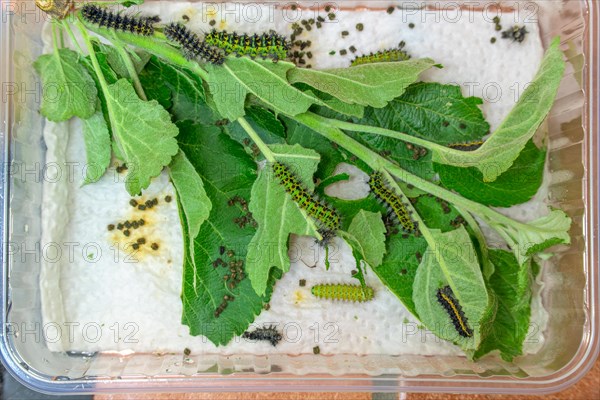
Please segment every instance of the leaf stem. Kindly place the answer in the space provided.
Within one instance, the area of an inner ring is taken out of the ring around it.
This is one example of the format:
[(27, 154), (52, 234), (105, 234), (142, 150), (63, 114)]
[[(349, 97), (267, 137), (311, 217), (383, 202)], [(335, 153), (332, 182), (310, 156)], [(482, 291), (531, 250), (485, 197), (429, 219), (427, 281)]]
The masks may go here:
[(388, 129), (374, 126), (359, 124), (328, 118), (328, 124), (334, 126), (343, 130), (356, 132), (369, 133), (400, 140), (406, 142), (422, 147), (432, 151), (438, 150), (442, 150), (445, 152), (454, 152), (461, 153), (460, 151), (414, 136)]
[(115, 36), (113, 31), (113, 38), (112, 42), (117, 50), (122, 60), (126, 67), (128, 74), (132, 81), (135, 89), (141, 100), (148, 101), (146, 96), (134, 65), (131, 58), (122, 42)]
[(84, 54), (84, 52), (76, 38), (71, 28), (69, 23), (65, 20), (61, 21), (63, 27), (67, 33), (71, 40), (73, 44), (77, 47), (78, 51), (82, 54)]
[(261, 152), (269, 163), (273, 163), (276, 162), (275, 156), (269, 147), (262, 140), (256, 131), (252, 127), (244, 117), (241, 117), (236, 120), (242, 127), (253, 141), (258, 147)]

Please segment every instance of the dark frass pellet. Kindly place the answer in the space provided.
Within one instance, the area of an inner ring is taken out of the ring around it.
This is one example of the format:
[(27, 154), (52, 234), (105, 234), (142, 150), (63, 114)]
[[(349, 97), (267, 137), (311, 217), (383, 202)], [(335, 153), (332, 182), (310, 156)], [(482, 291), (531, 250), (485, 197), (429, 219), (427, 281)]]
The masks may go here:
[(364, 27), (365, 26), (361, 23), (358, 23), (356, 26), (356, 30), (360, 32), (361, 31), (363, 31)]
[(123, 230), (124, 227), (122, 223), (118, 223), (117, 225), (117, 229), (119, 230)]
[(326, 5), (324, 9), (325, 11), (326, 12), (332, 11), (331, 10), (331, 6), (327, 5), (327, 7)]
[(295, 11), (297, 10), (297, 6), (296, 4), (292, 4), (290, 8), (291, 8), (291, 10)]
[(142, 204), (141, 204), (137, 206), (138, 210), (144, 211), (145, 209), (146, 211), (146, 205)]
[(133, 242), (132, 247), (134, 250), (138, 250), (140, 246), (138, 243), (134, 243)]
[(320, 354), (320, 348), (319, 346), (315, 346), (314, 348), (313, 346), (313, 354), (317, 355)]
[(336, 54), (336, 52), (337, 51), (333, 50), (329, 52), (329, 55), (332, 56)]
[(337, 17), (336, 16), (334, 13), (329, 13), (328, 15), (328, 19), (332, 21), (333, 20)]
[(145, 220), (144, 219), (140, 219), (138, 222), (140, 226), (143, 226), (145, 224)]
[(130, 235), (130, 231), (126, 229), (126, 230), (123, 231), (123, 234), (127, 237), (131, 236)]
[(183, 353), (185, 356), (189, 356), (191, 354), (191, 350), (189, 348), (185, 348), (183, 352)]
[(342, 31), (341, 34), (342, 37), (345, 37), (349, 35), (349, 32), (347, 31)]
[(410, 22), (408, 26), (411, 30), (412, 29), (415, 27), (415, 24), (411, 22), (411, 24)]
[(211, 26), (217, 25), (216, 24), (216, 19), (215, 21), (214, 19), (210, 21), (209, 24)]
[(339, 51), (340, 55), (345, 55), (347, 54), (347, 50), (345, 49), (343, 49)]
[(390, 6), (386, 11), (388, 14), (392, 14), (394, 12), (395, 8), (396, 7)]
[(115, 229), (115, 225), (113, 224), (109, 224), (107, 227), (108, 231), (111, 231)]
[(172, 201), (172, 197), (170, 195), (166, 195), (164, 200), (168, 203)]
[(159, 249), (159, 245), (156, 243), (152, 243), (151, 245), (151, 249), (156, 251), (157, 250)]
[(138, 244), (144, 244), (146, 243), (146, 239), (142, 237), (140, 238), (138, 238), (137, 241)]
[(318, 22), (324, 22), (325, 20), (322, 16), (318, 16), (317, 19)]
[(134, 199), (130, 199), (129, 203), (132, 207), (136, 207), (138, 204), (136, 200)]
[(186, 22), (189, 22), (190, 19), (189, 16), (188, 16), (184, 14), (182, 17), (182, 20)]
[(319, 30), (322, 26), (322, 23), (320, 22), (316, 22), (316, 26)]
[(493, 21), (496, 25), (497, 24), (501, 21), (500, 20), (499, 16), (495, 16), (493, 19)]
[(350, 52), (355, 53), (357, 50), (355, 46), (350, 46), (349, 48)]
[(490, 43), (494, 44), (495, 43), (497, 39), (494, 37), (493, 36), (490, 40)]
[(299, 286), (302, 287), (306, 286), (306, 279), (303, 279), (299, 280)]
[(497, 31), (501, 31), (502, 30), (502, 26), (498, 24), (495, 26), (495, 30)]

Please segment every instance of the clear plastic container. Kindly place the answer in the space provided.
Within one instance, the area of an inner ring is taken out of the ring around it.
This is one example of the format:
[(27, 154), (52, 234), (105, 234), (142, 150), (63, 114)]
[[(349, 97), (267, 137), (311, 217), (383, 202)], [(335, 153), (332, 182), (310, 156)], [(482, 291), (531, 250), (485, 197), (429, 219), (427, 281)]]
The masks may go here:
[[(544, 1), (562, 5), (561, 12), (553, 13), (540, 6), (539, 15), (543, 43), (547, 45), (553, 36), (560, 35), (569, 60), (557, 100), (547, 121), (550, 138), (549, 169), (571, 171), (571, 179), (551, 183), (549, 193), (551, 204), (565, 210), (574, 220), (571, 231), (572, 245), (557, 250), (553, 269), (545, 272), (545, 286), (542, 295), (544, 306), (550, 313), (544, 344), (538, 353), (517, 358), (512, 364), (491, 355), (474, 364), (463, 357), (388, 356), (384, 355), (358, 356), (352, 354), (283, 356), (234, 356), (204, 355), (193, 358), (193, 363), (182, 363), (182, 354), (75, 354), (50, 352), (46, 346), (41, 314), (39, 279), (40, 207), (42, 196), (41, 177), (45, 148), (41, 135), (44, 121), (39, 114), (39, 84), (31, 63), (41, 52), (40, 32), (46, 16), (31, 2), (3, 3), (0, 45), (2, 60), (2, 98), (0, 135), (2, 168), (1, 232), (3, 237), (1, 302), (3, 326), (0, 349), (3, 363), (16, 378), (33, 389), (58, 394), (118, 392), (237, 391), (357, 391), (402, 392), (507, 393), (538, 394), (561, 390), (579, 380), (591, 367), (599, 352), (598, 189), (598, 125), (600, 17), (599, 3), (589, 0)], [(391, 2), (339, 2), (336, 7), (386, 8)], [(441, 3), (409, 2), (408, 6), (439, 7)], [(350, 375), (339, 374), (339, 365), (356, 372)], [(507, 2), (503, 7), (527, 7), (525, 3)], [(475, 7), (487, 7), (491, 2), (482, 2)], [(473, 2), (465, 2), (464, 7), (474, 7)], [(311, 7), (316, 3), (300, 3)]]

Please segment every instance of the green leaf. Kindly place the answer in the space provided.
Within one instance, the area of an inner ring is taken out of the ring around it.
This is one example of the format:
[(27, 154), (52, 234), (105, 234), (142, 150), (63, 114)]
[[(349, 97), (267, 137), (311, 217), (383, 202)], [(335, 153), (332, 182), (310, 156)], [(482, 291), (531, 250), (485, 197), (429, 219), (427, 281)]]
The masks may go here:
[(95, 112), (98, 92), (94, 81), (84, 66), (79, 63), (80, 55), (69, 48), (55, 49), (54, 53), (42, 55), (33, 63), (34, 67), (40, 76), (42, 81), (43, 93), (40, 111), (46, 118), (52, 121), (65, 121), (75, 116), (85, 119), (90, 118)]
[(110, 134), (102, 112), (98, 111), (89, 118), (83, 121), (83, 132), (85, 144), (86, 156), (86, 175), (84, 179), (84, 184), (92, 183), (98, 181), (104, 174), (110, 163), (111, 157), (111, 145)]
[(149, 99), (156, 99), (170, 112), (177, 121), (189, 120), (207, 125), (213, 124), (219, 117), (215, 115), (206, 103), (205, 93), (202, 81), (198, 75), (187, 69), (168, 64), (157, 57), (153, 56), (139, 75), (140, 80)]
[(445, 145), (455, 143), (462, 143), (480, 139), (488, 133), (489, 125), (485, 119), (479, 107), (483, 102), (479, 97), (463, 97), (460, 86), (423, 82), (419, 82), (409, 86), (399, 98), (393, 100), (385, 108), (367, 108), (365, 114), (360, 123), (386, 128)]
[(560, 47), (560, 40), (557, 36), (552, 42), (533, 81), (523, 93), (519, 100), (498, 128), (477, 151), (467, 152), (437, 148), (433, 152), (433, 161), (437, 163), (451, 165), (459, 167), (475, 167), (482, 172), (484, 181), (488, 182), (493, 181), (511, 166), (527, 143), (532, 137), (550, 110), (552, 106), (564, 73), (565, 65)]
[(187, 234), (192, 241), (198, 235), (201, 226), (208, 217), (212, 208), (212, 204), (205, 191), (203, 181), (193, 166), (181, 150), (173, 158), (169, 167), (169, 174), (172, 182), (176, 190), (179, 202), (185, 215), (188, 230)]
[[(485, 120), (479, 107), (481, 100), (474, 97), (464, 98), (458, 86), (421, 82), (410, 85), (402, 96), (393, 100), (385, 108), (366, 108), (364, 118), (352, 120), (356, 123), (380, 127), (408, 134), (434, 142), (446, 145), (452, 143), (479, 140), (489, 131), (489, 125)], [(356, 139), (382, 154), (389, 153), (386, 158), (396, 162), (404, 169), (426, 179), (433, 179), (435, 175), (430, 152), (422, 156), (415, 158), (415, 150), (412, 146), (394, 138), (386, 137), (374, 134), (362, 133), (351, 135)]]
[(467, 198), (489, 206), (508, 207), (528, 201), (536, 194), (542, 182), (546, 155), (546, 151), (538, 149), (531, 139), (512, 165), (492, 182), (485, 182), (482, 174), (476, 167), (464, 168), (439, 164), (434, 164), (434, 168), (439, 174), (442, 184), (448, 188), (454, 190)]
[(570, 237), (568, 233), (572, 221), (570, 217), (560, 210), (552, 210), (549, 214), (526, 224), (518, 223), (509, 226), (489, 221), (488, 222), (507, 242), (512, 249), (519, 263), (523, 264), (533, 255), (542, 251), (554, 245), (570, 243)]
[[(286, 133), (283, 125), (273, 113), (263, 108), (255, 106), (247, 107), (245, 117), (252, 127), (263, 141), (268, 144), (285, 143), (285, 137)], [(244, 128), (236, 121), (226, 125), (225, 130), (233, 139), (247, 146), (250, 140)]]
[(169, 113), (165, 110), (155, 101), (146, 102), (139, 99), (132, 85), (125, 79), (121, 79), (114, 84), (109, 85), (106, 100), (113, 134), (128, 166), (128, 174), (125, 182), (127, 191), (132, 195), (136, 195), (149, 186), (151, 178), (157, 176), (169, 163), (178, 150), (177, 140), (178, 128), (171, 121)]
[[(120, 77), (125, 78), (130, 78), (127, 68), (118, 50), (113, 46), (108, 45), (94, 40), (93, 45), (96, 52), (101, 52), (106, 55), (108, 63), (113, 71)], [(135, 50), (125, 47), (125, 50), (129, 55), (136, 71), (139, 74), (151, 57), (151, 54), (144, 51), (135, 49)]]
[(340, 100), (333, 96), (310, 87), (309, 85), (302, 83), (296, 83), (294, 86), (306, 93), (320, 100), (319, 103), (337, 113), (358, 118), (362, 118), (364, 114), (364, 107), (356, 104), (349, 104)]
[(475, 353), (475, 358), (479, 358), (491, 351), (498, 349), (503, 359), (510, 362), (513, 358), (522, 354), (524, 341), (528, 333), (531, 310), (530, 306), (532, 293), (531, 288), (532, 278), (529, 263), (519, 264), (512, 253), (502, 250), (489, 250), (490, 259), (496, 269), (489, 281), (490, 288), (495, 292), (498, 300), (498, 307), (495, 319), (488, 334), (484, 339)]
[[(461, 227), (453, 231), (442, 233), (438, 230), (429, 230), (435, 241), (436, 247), (427, 251), (416, 273), (413, 290), (413, 300), (420, 319), (428, 328), (441, 338), (452, 341), (460, 346), (464, 350), (473, 350), (477, 349), (481, 340), (481, 322), (488, 312), (490, 304), (488, 293), (478, 262), (478, 258), (468, 233)], [(469, 326), (473, 331), (473, 336), (469, 338), (459, 336), (447, 312), (437, 300), (437, 290), (446, 285), (450, 286), (458, 303), (464, 312)]]
[(290, 83), (305, 83), (321, 92), (327, 93), (346, 103), (377, 107), (384, 107), (388, 102), (401, 95), (409, 85), (416, 81), (421, 73), (435, 65), (432, 59), (420, 59), (400, 62), (365, 64), (357, 67), (326, 70), (317, 70), (301, 68), (290, 69), (287, 76)]
[(274, 111), (292, 115), (296, 115), (307, 111), (315, 100), (312, 96), (306, 94), (288, 84), (285, 75), (288, 70), (296, 68), (293, 64), (281, 61), (277, 63), (266, 61), (252, 60), (247, 57), (229, 57), (223, 65), (217, 66), (209, 64), (205, 66), (209, 74), (207, 81), (214, 101), (219, 112), (223, 117), (233, 121), (244, 115), (245, 100), (248, 94), (252, 94)]
[[(355, 245), (351, 247), (360, 253), (360, 259), (363, 260), (373, 268), (378, 267), (382, 262), (385, 251), (385, 234), (386, 230), (380, 213), (360, 210), (352, 220), (347, 232), (350, 235), (355, 238)], [(359, 247), (355, 248), (357, 244)]]
[[(249, 208), (258, 224), (258, 229), (249, 246), (246, 261), (246, 269), (249, 275), (253, 287), (257, 294), (264, 295), (268, 286), (268, 280), (271, 269), (276, 268), (285, 273), (289, 270), (290, 264), (288, 253), (288, 243), (290, 234), (305, 235), (319, 237), (316, 225), (294, 201), (274, 175), (269, 164), (261, 172), (253, 186)], [(282, 162), (292, 170), (300, 181), (304, 183), (308, 190), (313, 190), (314, 186), (312, 178), (320, 159), (318, 154), (313, 150), (305, 149), (297, 145), (292, 146), (284, 145), (270, 145), (277, 161)]]
[[(178, 137), (181, 148), (204, 183), (205, 191), (212, 203), (212, 207), (208, 220), (200, 226), (200, 231), (193, 243), (194, 253), (194, 263), (188, 255), (184, 267), (182, 299), (183, 305), (183, 315), (182, 322), (190, 327), (190, 335), (204, 335), (216, 345), (226, 344), (236, 335), (242, 334), (261, 311), (264, 303), (268, 302), (275, 280), (280, 276), (275, 269), (267, 284), (267, 295), (263, 297), (256, 295), (247, 276), (233, 289), (229, 288), (223, 276), (230, 275), (229, 262), (244, 261), (249, 244), (257, 229), (250, 222), (241, 227), (235, 220), (247, 216), (248, 210), (238, 201), (231, 203), (233, 199), (249, 200), (252, 186), (257, 177), (256, 162), (244, 151), (243, 147), (221, 132), (219, 128), (211, 126), (194, 125), (188, 122), (178, 124), (181, 132)], [(222, 303), (225, 295), (233, 297), (221, 314), (217, 318), (214, 313)], [(211, 265), (218, 259), (222, 259), (228, 267)], [(221, 245), (224, 251), (221, 255)], [(187, 243), (185, 249), (189, 248)]]

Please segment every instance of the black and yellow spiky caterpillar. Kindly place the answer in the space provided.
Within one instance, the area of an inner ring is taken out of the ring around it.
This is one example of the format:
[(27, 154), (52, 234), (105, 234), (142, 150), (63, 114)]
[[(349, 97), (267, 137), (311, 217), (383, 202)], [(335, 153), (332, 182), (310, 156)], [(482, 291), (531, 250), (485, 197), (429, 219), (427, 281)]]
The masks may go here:
[(449, 144), (448, 147), (458, 150), (463, 151), (473, 151), (478, 149), (484, 142), (481, 140), (478, 140), (474, 141), (460, 143), (457, 143)]
[(358, 56), (351, 62), (351, 66), (356, 66), (360, 65), (374, 63), (387, 62), (406, 61), (412, 57), (405, 51), (400, 48), (393, 49), (383, 50), (375, 53), (371, 53), (368, 55)]
[(271, 326), (259, 328), (252, 332), (244, 332), (242, 337), (250, 340), (265, 341), (271, 342), (272, 346), (276, 346), (283, 337), (282, 334), (277, 331), (273, 325), (269, 325)]
[(220, 65), (225, 61), (225, 55), (217, 49), (214, 49), (204, 41), (200, 40), (198, 36), (183, 25), (179, 23), (171, 23), (163, 28), (163, 32), (167, 38), (167, 39), (180, 45), (183, 53), (188, 60), (199, 59), (213, 64)]
[(372, 300), (374, 296), (374, 289), (366, 285), (364, 288), (360, 285), (342, 284), (320, 284), (312, 287), (311, 292), (315, 297), (326, 299), (343, 301), (364, 302)]
[(438, 301), (447, 312), (448, 313), (453, 324), (459, 335), (463, 337), (468, 338), (473, 336), (473, 330), (468, 325), (468, 321), (464, 314), (460, 305), (454, 295), (450, 286), (445, 286), (439, 289), (438, 289), (436, 294)]
[(279, 162), (275, 162), (272, 167), (276, 178), (290, 195), (295, 203), (309, 215), (320, 223), (323, 227), (319, 231), (325, 239), (327, 235), (329, 240), (332, 234), (339, 229), (341, 219), (337, 211), (333, 208), (320, 200), (303, 185), (295, 175), (291, 172), (287, 166)]
[(381, 201), (389, 207), (391, 213), (395, 216), (405, 232), (414, 232), (417, 227), (416, 223), (412, 220), (404, 202), (401, 196), (396, 193), (390, 188), (387, 185), (384, 178), (380, 172), (373, 172), (371, 175), (368, 183), (373, 194)]
[(87, 22), (98, 25), (105, 28), (129, 32), (145, 36), (149, 36), (154, 34), (154, 28), (153, 24), (157, 21), (156, 17), (146, 17), (138, 18), (119, 14), (93, 4), (86, 4), (81, 9), (81, 15)]
[(232, 54), (239, 56), (248, 56), (252, 58), (260, 57), (264, 59), (269, 58), (275, 61), (287, 58), (287, 53), (290, 48), (290, 44), (287, 38), (274, 32), (265, 33), (258, 35), (230, 33), (226, 31), (220, 31), (214, 30), (205, 35), (205, 42), (210, 45), (222, 49), (227, 55)]

